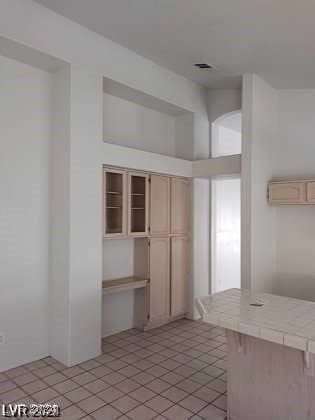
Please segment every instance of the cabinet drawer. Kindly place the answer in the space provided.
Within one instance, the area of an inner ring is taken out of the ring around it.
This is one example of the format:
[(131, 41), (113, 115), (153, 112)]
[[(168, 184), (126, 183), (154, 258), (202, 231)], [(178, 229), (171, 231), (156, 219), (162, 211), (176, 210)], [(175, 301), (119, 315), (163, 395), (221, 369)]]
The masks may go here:
[[(300, 204), (305, 203), (306, 199), (306, 187), (304, 182), (288, 182), (284, 183), (269, 183), (269, 199), (270, 203), (283, 204)], [(315, 192), (315, 186), (313, 191)], [(314, 194), (314, 200), (315, 198), (315, 193)]]
[(306, 186), (306, 190), (307, 202), (310, 203), (315, 203), (315, 181), (313, 182), (307, 182)]

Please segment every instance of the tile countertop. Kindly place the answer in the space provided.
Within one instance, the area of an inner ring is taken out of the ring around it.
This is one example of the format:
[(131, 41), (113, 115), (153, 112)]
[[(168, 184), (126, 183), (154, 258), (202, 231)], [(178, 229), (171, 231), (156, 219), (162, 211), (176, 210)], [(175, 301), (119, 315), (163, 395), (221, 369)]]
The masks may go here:
[(301, 300), (264, 293), (258, 293), (243, 289), (230, 289), (213, 295), (197, 299), (197, 304), (203, 320), (205, 322), (251, 336), (300, 350), (315, 353), (315, 303)]

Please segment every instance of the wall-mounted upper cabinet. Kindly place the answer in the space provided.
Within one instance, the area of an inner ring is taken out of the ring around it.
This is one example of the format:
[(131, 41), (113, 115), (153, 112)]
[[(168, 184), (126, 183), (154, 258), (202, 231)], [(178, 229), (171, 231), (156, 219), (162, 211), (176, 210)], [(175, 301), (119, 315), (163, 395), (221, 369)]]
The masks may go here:
[(315, 181), (311, 181), (306, 183), (306, 192), (308, 204), (309, 203), (315, 204)]
[(127, 233), (127, 220), (126, 216), (127, 200), (127, 174), (123, 171), (112, 169), (104, 169), (103, 181), (104, 191), (104, 236), (109, 237), (125, 236)]
[(190, 181), (185, 178), (179, 178), (175, 177), (171, 179), (171, 234), (176, 235), (185, 235), (189, 233), (190, 229), (190, 218), (191, 198), (191, 194)]
[(132, 172), (127, 170), (108, 168), (104, 167), (104, 238), (142, 237), (153, 236), (186, 236), (190, 233), (191, 184), (189, 178), (176, 177), (138, 172)]
[(315, 180), (300, 180), (302, 181), (273, 182), (269, 183), (268, 190), (269, 203), (273, 204), (315, 204)]
[(149, 200), (149, 175), (140, 173), (128, 173), (128, 235), (133, 236), (141, 236), (148, 235), (148, 224), (149, 210), (148, 206)]

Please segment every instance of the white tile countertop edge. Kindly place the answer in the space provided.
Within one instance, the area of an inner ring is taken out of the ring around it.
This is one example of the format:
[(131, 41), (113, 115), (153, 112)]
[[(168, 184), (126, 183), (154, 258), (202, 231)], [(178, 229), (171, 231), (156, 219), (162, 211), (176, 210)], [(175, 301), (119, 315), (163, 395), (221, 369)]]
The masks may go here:
[[(315, 353), (315, 303), (301, 300), (278, 296), (271, 294), (253, 292), (245, 289), (230, 289), (223, 292), (197, 299), (197, 305), (203, 321), (211, 324), (217, 326), (271, 342), (283, 345), (303, 351)], [(253, 304), (264, 305), (262, 306), (252, 306)]]

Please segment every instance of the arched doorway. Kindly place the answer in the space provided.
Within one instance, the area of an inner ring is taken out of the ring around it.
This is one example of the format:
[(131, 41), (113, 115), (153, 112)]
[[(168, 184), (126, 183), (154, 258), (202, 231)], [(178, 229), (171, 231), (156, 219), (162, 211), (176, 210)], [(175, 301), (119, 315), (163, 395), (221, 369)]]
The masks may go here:
[[(240, 176), (234, 177), (226, 177), (222, 176), (211, 179), (211, 293), (215, 293), (233, 287), (240, 288)], [(212, 134), (211, 145), (212, 157), (226, 156), (241, 153), (241, 111), (236, 111), (231, 113), (225, 114), (217, 119), (212, 125)]]

